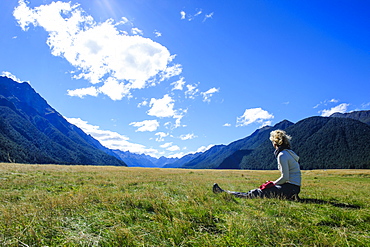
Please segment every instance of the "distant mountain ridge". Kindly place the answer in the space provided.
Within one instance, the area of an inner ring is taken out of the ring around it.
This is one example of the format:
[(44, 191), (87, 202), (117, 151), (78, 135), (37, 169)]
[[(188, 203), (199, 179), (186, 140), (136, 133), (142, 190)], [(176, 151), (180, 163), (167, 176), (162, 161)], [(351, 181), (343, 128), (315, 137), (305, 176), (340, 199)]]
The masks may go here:
[(163, 167), (178, 160), (178, 158), (168, 158), (164, 157), (156, 158), (149, 156), (149, 155), (132, 153), (128, 151), (114, 150), (112, 151), (123, 161), (130, 167), (143, 167), (156, 168)]
[(344, 113), (335, 113), (330, 116), (331, 117), (345, 118), (349, 118), (357, 120), (367, 124), (370, 125), (370, 111), (352, 111), (354, 112)]
[(27, 83), (18, 83), (7, 77), (0, 77), (0, 162), (37, 163), (42, 164), (95, 165), (110, 165), (127, 166), (124, 162), (116, 157), (113, 152), (100, 144), (97, 140), (86, 134), (80, 129), (66, 120), (54, 109)]

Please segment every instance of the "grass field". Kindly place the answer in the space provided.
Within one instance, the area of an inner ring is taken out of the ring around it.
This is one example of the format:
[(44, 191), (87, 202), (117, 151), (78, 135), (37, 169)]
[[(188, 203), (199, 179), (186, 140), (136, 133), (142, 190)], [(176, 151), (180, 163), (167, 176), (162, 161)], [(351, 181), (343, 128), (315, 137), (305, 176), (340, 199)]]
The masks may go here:
[(238, 191), (247, 191), (256, 187), (265, 181), (279, 177), (279, 171), (217, 170), (149, 169), (141, 168), (76, 166), (0, 164), (0, 246), (7, 246), (370, 246), (370, 170), (323, 170), (303, 171), (303, 186), (300, 196), (303, 201), (292, 201), (273, 199), (241, 199), (221, 194), (213, 194), (211, 189), (214, 182), (226, 189)]

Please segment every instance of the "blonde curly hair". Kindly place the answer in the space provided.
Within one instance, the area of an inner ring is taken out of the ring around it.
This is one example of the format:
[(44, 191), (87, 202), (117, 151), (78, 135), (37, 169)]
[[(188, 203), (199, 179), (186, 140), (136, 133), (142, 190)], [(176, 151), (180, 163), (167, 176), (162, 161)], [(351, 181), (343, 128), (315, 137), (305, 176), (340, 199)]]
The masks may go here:
[(287, 135), (285, 131), (281, 130), (275, 130), (270, 133), (270, 141), (275, 145), (280, 147), (281, 146), (285, 146), (288, 148), (292, 147), (291, 146), (290, 139), (291, 141), (291, 136)]

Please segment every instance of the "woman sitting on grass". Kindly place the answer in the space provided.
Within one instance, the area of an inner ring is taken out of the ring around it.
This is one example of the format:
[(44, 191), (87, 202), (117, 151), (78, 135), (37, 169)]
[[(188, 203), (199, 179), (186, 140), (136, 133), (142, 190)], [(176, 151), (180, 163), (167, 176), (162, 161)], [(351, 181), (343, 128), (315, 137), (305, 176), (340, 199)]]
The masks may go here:
[(278, 164), (278, 168), (281, 173), (281, 177), (274, 181), (273, 182), (269, 181), (262, 185), (257, 189), (250, 190), (249, 192), (235, 192), (221, 189), (216, 182), (213, 187), (213, 193), (219, 193), (224, 192), (243, 198), (258, 198), (256, 197), (265, 198), (274, 198), (295, 199), (299, 199), (298, 195), (300, 191), (301, 181), (301, 177), (300, 166), (298, 162), (299, 158), (297, 154), (292, 151), (290, 141), (291, 137), (287, 135), (285, 131), (279, 130), (275, 130), (270, 133), (270, 139), (275, 149), (274, 153)]

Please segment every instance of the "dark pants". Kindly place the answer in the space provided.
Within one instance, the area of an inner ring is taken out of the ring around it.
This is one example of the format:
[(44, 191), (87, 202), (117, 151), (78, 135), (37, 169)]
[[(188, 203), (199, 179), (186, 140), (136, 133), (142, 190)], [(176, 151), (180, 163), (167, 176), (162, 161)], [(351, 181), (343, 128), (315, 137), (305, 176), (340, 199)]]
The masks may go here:
[(295, 185), (288, 183), (287, 183), (280, 185), (276, 185), (273, 187), (266, 189), (263, 190), (259, 189), (250, 190), (249, 192), (237, 192), (227, 191), (228, 193), (241, 198), (274, 198), (291, 199), (295, 197), (298, 199), (298, 195), (300, 191), (300, 186)]

